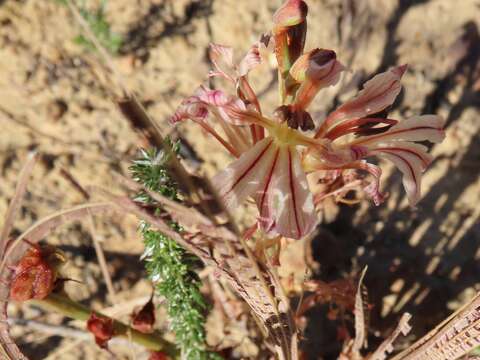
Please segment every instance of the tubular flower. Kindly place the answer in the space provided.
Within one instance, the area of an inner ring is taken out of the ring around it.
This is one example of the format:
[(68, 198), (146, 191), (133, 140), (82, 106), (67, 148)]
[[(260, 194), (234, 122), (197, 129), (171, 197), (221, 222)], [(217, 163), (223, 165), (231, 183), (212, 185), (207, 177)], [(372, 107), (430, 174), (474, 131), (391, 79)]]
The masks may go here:
[(403, 121), (378, 117), (379, 113), (386, 110), (394, 101), (401, 89), (400, 80), (406, 69), (405, 65), (394, 68), (367, 81), (357, 96), (341, 106), (325, 118), (312, 137), (301, 131), (314, 130), (314, 122), (307, 108), (321, 89), (336, 84), (344, 68), (333, 50), (316, 49), (303, 53), (307, 8), (304, 1), (289, 0), (275, 14), (273, 36), (279, 71), (281, 104), (268, 117), (263, 114), (257, 97), (248, 80), (248, 73), (263, 61), (259, 51), (266, 49), (270, 39), (265, 37), (251, 48), (239, 65), (235, 65), (232, 48), (219, 45), (210, 45), (210, 56), (215, 69), (210, 75), (224, 77), (235, 85), (236, 95), (230, 95), (222, 91), (200, 86), (194, 94), (183, 101), (171, 119), (175, 123), (188, 119), (197, 123), (225, 147), (237, 159), (214, 177), (213, 182), (227, 209), (233, 209), (250, 197), (254, 199), (259, 211), (258, 224), (267, 232), (297, 239), (311, 232), (317, 221), (313, 197), (307, 182), (307, 174), (324, 172), (340, 176), (343, 171), (365, 171), (373, 176), (373, 180), (364, 189), (379, 205), (385, 196), (379, 192), (381, 169), (365, 160), (372, 156), (382, 157), (394, 163), (403, 174), (403, 181), (410, 203), (414, 204), (419, 200), (421, 174), (432, 160), (425, 147), (414, 142), (421, 141), (440, 142), (444, 136), (441, 119), (434, 115), (415, 116)]

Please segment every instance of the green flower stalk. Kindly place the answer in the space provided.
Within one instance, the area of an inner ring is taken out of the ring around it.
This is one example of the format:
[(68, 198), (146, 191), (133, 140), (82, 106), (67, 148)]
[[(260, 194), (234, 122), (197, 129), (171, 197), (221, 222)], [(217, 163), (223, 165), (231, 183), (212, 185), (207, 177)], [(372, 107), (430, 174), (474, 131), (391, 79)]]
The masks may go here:
[[(172, 239), (158, 231), (152, 229), (148, 223), (142, 221), (140, 228), (145, 243), (145, 251), (142, 257), (146, 262), (146, 267), (149, 277), (154, 284), (157, 293), (165, 298), (171, 327), (175, 334), (177, 345), (181, 348), (182, 358), (194, 360), (221, 359), (218, 355), (206, 350), (204, 325), (207, 305), (200, 291), (201, 282), (194, 270), (199, 265), (199, 260), (188, 253)], [(136, 160), (131, 168), (133, 179), (147, 188), (171, 199), (176, 201), (180, 199), (175, 184), (168, 174), (166, 166), (169, 160), (167, 152), (148, 151), (142, 150), (140, 159)], [(141, 192), (136, 196), (135, 200), (147, 206), (156, 206), (155, 201), (145, 192)], [(182, 231), (181, 227), (172, 221), (171, 228), (178, 232)], [(179, 151), (177, 147), (169, 142), (165, 145), (172, 147), (175, 154)], [(154, 213), (159, 214), (162, 208), (156, 208)]]

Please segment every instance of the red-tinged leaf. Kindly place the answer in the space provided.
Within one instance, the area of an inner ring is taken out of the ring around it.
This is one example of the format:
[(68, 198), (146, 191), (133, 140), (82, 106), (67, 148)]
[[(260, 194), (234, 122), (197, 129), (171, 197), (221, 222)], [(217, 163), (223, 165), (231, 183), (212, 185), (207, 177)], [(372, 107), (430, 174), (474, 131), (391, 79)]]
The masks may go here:
[(152, 297), (139, 311), (134, 314), (132, 321), (132, 327), (140, 332), (145, 333), (149, 333), (153, 332), (153, 328), (155, 323), (155, 309)]
[(87, 322), (87, 330), (93, 334), (95, 338), (95, 342), (102, 348), (107, 348), (108, 341), (113, 337), (114, 333), (113, 319), (99, 315), (93, 312), (92, 312)]
[(406, 64), (394, 68), (386, 72), (377, 75), (365, 83), (363, 88), (355, 98), (342, 105), (338, 109), (331, 113), (317, 133), (317, 137), (321, 135), (331, 127), (343, 120), (366, 117), (366, 116), (380, 112), (392, 104), (402, 89), (400, 81), (407, 68)]

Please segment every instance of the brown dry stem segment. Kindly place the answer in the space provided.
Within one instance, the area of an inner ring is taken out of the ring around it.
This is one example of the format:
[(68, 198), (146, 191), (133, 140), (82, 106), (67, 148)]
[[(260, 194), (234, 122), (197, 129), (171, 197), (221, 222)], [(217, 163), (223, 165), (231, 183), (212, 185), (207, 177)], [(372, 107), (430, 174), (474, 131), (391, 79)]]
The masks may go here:
[[(126, 338), (153, 351), (164, 351), (170, 356), (174, 357), (178, 355), (178, 351), (175, 346), (175, 345), (163, 339), (162, 334), (155, 332), (151, 334), (145, 334), (133, 329), (122, 323), (114, 320), (113, 324), (114, 328), (114, 336), (118, 336)], [(58, 312), (70, 318), (83, 321), (88, 321), (92, 310), (74, 301), (63, 295), (59, 294), (51, 293), (46, 299), (31, 301), (33, 303), (48, 310)]]
[(480, 292), (472, 300), (441, 323), (438, 326), (407, 349), (392, 358), (392, 360), (452, 360), (457, 359), (471, 351), (475, 347), (480, 346)]

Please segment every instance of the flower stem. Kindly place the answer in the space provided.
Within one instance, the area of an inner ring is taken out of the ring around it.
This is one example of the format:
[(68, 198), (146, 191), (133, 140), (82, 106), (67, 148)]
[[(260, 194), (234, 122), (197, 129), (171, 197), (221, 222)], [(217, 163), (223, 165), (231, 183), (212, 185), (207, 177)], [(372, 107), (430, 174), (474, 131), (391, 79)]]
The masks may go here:
[[(146, 334), (139, 332), (124, 324), (118, 321), (114, 320), (114, 330), (115, 336), (125, 337), (149, 350), (156, 351), (162, 351), (173, 358), (177, 358), (179, 353), (174, 344), (167, 341), (163, 338), (161, 333), (157, 332)], [(42, 300), (33, 300), (30, 302), (50, 311), (55, 311), (62, 314), (67, 317), (78, 320), (87, 321), (92, 313), (92, 310), (85, 306), (68, 298), (66, 295), (61, 294), (51, 293), (48, 297)]]

